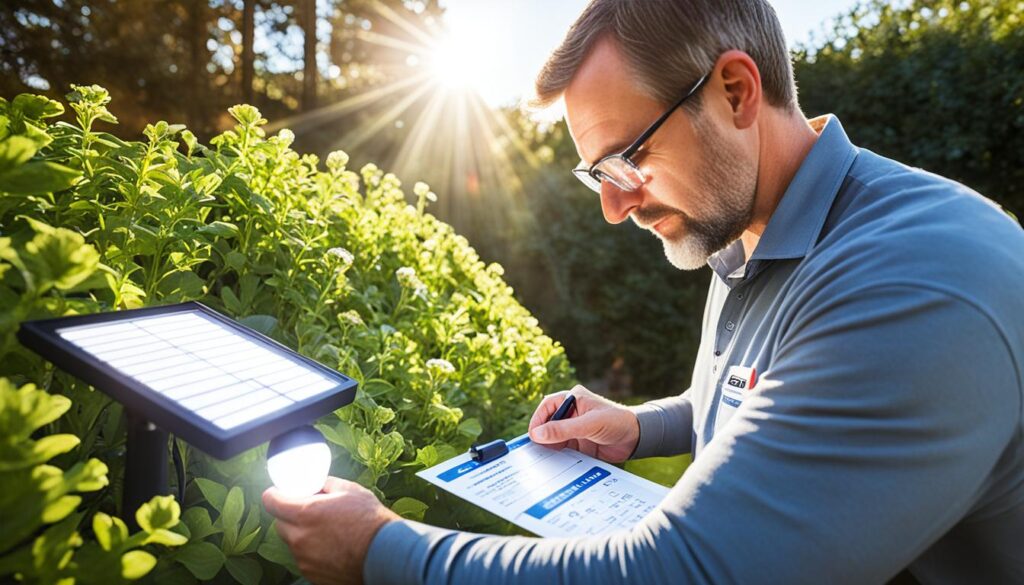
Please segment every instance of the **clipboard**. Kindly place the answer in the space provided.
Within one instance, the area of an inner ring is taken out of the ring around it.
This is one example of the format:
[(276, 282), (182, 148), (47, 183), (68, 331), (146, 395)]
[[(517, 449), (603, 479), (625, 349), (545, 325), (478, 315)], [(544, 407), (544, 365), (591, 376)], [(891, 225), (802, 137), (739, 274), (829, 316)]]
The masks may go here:
[(525, 434), (506, 442), (508, 453), (498, 458), (483, 462), (475, 460), (466, 453), (417, 473), (419, 477), (471, 503), (487, 510), (541, 537), (579, 537), (630, 529), (656, 508), (670, 489), (569, 448), (557, 450), (534, 443)]

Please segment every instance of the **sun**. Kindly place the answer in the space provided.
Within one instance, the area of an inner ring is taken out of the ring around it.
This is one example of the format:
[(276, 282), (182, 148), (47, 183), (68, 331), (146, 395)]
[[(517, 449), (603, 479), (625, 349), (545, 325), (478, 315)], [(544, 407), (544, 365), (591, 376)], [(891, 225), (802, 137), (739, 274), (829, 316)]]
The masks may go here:
[(456, 27), (450, 29), (431, 46), (427, 56), (431, 77), (446, 89), (451, 91), (483, 93), (496, 79), (499, 73), (494, 70), (497, 66), (493, 53), (493, 40), (489, 43), (480, 30), (469, 27)]
[(384, 132), (400, 131), (405, 138), (386, 163), (397, 176), (414, 180), (428, 177), (434, 192), (447, 194), (435, 204), (438, 214), (464, 225), (496, 225), (507, 220), (519, 228), (532, 220), (523, 210), (527, 208), (520, 174), (522, 169), (539, 169), (542, 162), (529, 142), (520, 137), (513, 118), (505, 114), (517, 106), (501, 96), (510, 83), (509, 72), (518, 53), (508, 50), (515, 39), (508, 39), (501, 2), (466, 1), (465, 10), (447, 12), (443, 22), (421, 28), (384, 3), (372, 2), (374, 9), (397, 30), (396, 34), (384, 34), (376, 30), (360, 29), (355, 37), (370, 44), (400, 51), (395, 62), (390, 64), (399, 74), (386, 83), (368, 87), (341, 100), (276, 122), (267, 131), (290, 128), (296, 132), (316, 132), (365, 108), (372, 113), (344, 130), (323, 147), (324, 152), (337, 149), (355, 152)]

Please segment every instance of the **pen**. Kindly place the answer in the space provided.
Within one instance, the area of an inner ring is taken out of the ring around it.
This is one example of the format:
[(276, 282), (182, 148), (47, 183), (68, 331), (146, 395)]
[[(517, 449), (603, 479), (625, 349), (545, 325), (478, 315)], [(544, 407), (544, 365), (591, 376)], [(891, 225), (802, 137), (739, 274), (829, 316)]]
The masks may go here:
[(549, 419), (548, 422), (561, 420), (570, 416), (574, 410), (576, 400), (574, 396), (570, 394), (561, 404), (555, 412)]

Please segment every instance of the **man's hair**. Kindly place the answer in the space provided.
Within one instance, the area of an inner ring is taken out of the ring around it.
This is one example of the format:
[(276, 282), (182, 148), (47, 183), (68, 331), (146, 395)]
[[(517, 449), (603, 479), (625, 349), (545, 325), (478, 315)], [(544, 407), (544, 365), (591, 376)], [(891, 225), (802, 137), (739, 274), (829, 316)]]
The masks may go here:
[[(734, 49), (746, 52), (755, 62), (760, 72), (763, 94), (769, 104), (790, 111), (797, 108), (796, 89), (790, 56), (776, 12), (766, 0), (592, 0), (569, 30), (561, 45), (553, 51), (536, 79), (536, 94), (530, 105), (539, 108), (547, 107), (561, 97), (594, 44), (605, 35), (610, 35), (622, 52), (636, 82), (647, 95), (667, 105), (676, 101), (702, 76), (710, 72), (719, 56), (726, 51)], [(701, 101), (697, 94), (685, 106), (692, 112), (699, 111)]]

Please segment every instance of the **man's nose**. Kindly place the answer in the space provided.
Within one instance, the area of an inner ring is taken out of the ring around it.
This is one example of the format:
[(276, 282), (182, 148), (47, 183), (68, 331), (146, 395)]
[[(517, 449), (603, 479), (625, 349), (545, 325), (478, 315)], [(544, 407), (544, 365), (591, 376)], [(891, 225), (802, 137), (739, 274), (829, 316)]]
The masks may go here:
[(641, 204), (642, 196), (639, 191), (624, 191), (608, 180), (601, 182), (601, 190), (600, 197), (604, 216), (607, 222), (614, 224), (619, 224), (627, 219), (631, 210)]

